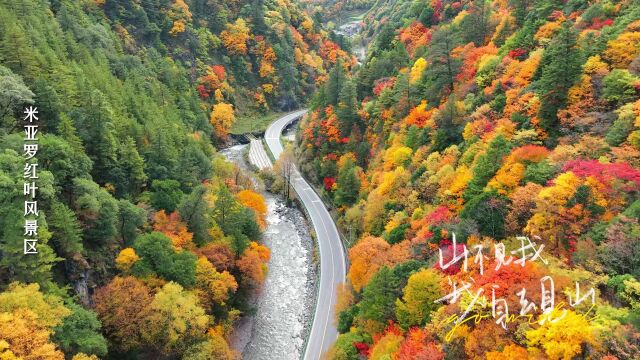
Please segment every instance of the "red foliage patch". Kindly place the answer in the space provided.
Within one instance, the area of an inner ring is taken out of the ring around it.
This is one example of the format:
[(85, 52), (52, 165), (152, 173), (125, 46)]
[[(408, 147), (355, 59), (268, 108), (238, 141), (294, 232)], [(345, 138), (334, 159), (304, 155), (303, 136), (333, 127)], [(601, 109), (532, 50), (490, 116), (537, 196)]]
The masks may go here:
[(201, 98), (206, 99), (210, 97), (213, 92), (221, 87), (223, 83), (226, 79), (226, 71), (222, 65), (211, 65), (207, 70), (206, 74), (202, 76), (198, 79), (198, 84), (196, 88)]
[(449, 209), (445, 206), (440, 206), (424, 217), (427, 223), (431, 225), (435, 225), (442, 224), (447, 222), (451, 219), (453, 215)]
[(330, 153), (325, 156), (325, 160), (337, 161), (338, 157), (337, 154), (333, 153)]
[(517, 48), (510, 51), (509, 50), (508, 56), (514, 59), (519, 60), (524, 60), (526, 57), (528, 53), (529, 52), (525, 49), (521, 48)]
[(591, 176), (597, 179), (603, 183), (607, 183), (615, 179), (620, 179), (632, 182), (636, 184), (636, 186), (640, 186), (640, 171), (632, 167), (626, 163), (612, 163), (608, 164), (602, 163), (596, 160), (574, 160), (567, 162), (563, 168), (563, 171), (572, 171), (576, 176), (583, 177), (587, 177)]
[(335, 183), (336, 182), (335, 178), (331, 177), (325, 177), (323, 180), (323, 185), (324, 183), (325, 190), (330, 191), (332, 187)]
[(226, 78), (226, 72), (223, 66), (221, 65), (214, 65), (210, 67), (210, 68), (215, 75), (217, 76), (220, 81), (224, 81)]
[(370, 347), (368, 344), (361, 342), (354, 342), (353, 345), (361, 356), (368, 356), (370, 351)]
[[(446, 269), (441, 268), (439, 261), (434, 265), (434, 268), (448, 275), (454, 275), (460, 271), (464, 262), (464, 257), (461, 257), (458, 261), (445, 268)], [(453, 245), (447, 240), (450, 243), (444, 247), (441, 247), (442, 253), (443, 265), (449, 264), (454, 258), (454, 249)], [(456, 244), (455, 251), (456, 257), (460, 257), (464, 252), (466, 246), (463, 244)], [(442, 246), (445, 242), (445, 239), (441, 243)], [(470, 257), (471, 253), (467, 256)]]
[(614, 23), (612, 19), (605, 19), (603, 20), (598, 17), (592, 20), (591, 24), (588, 28), (588, 29), (599, 30), (606, 26), (610, 26)]
[(374, 84), (373, 93), (377, 96), (379, 96), (382, 91), (387, 88), (393, 87), (395, 83), (396, 79), (395, 77), (385, 77), (375, 81)]

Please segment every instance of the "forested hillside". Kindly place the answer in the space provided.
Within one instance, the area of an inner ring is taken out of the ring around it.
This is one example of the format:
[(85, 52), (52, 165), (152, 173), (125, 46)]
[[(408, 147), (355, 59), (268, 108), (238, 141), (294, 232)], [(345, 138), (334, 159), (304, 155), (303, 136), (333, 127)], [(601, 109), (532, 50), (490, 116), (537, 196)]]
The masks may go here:
[(377, 2), (374, 0), (300, 0), (300, 3), (304, 4), (314, 16), (316, 16), (328, 21), (332, 21), (347, 15), (352, 12), (360, 12), (369, 10)]
[[(640, 358), (640, 196), (640, 1), (523, 0), (495, 1), (396, 0), (376, 2), (365, 18), (365, 32), (374, 37), (365, 64), (351, 71), (337, 63), (313, 102), (311, 114), (303, 121), (299, 152), (301, 167), (334, 203), (345, 238), (355, 240), (348, 251), (350, 264), (348, 289), (340, 294), (337, 322), (341, 333), (331, 356), (337, 359), (485, 359), (568, 359), (581, 358), (632, 359)], [(545, 260), (528, 256), (526, 261), (512, 263), (499, 253), (518, 259), (525, 240), (516, 237), (528, 236)], [(592, 288), (594, 296), (577, 305), (576, 281), (583, 297)], [(549, 275), (556, 286), (543, 297), (541, 285), (549, 289)], [(556, 306), (547, 307), (553, 294)]]
[[(216, 154), (214, 146), (227, 140), (227, 133), (237, 118), (296, 108), (304, 104), (335, 62), (353, 62), (317, 23), (290, 1), (222, 1), (0, 0), (0, 306), (0, 357), (4, 359), (166, 359), (232, 359), (236, 356), (226, 343), (235, 320), (248, 309), (247, 298), (265, 279), (270, 250), (260, 243), (266, 212), (265, 203), (245, 174)], [(38, 107), (38, 154), (26, 163), (37, 163), (38, 255), (23, 255), (25, 195), (24, 109), (28, 106)]]

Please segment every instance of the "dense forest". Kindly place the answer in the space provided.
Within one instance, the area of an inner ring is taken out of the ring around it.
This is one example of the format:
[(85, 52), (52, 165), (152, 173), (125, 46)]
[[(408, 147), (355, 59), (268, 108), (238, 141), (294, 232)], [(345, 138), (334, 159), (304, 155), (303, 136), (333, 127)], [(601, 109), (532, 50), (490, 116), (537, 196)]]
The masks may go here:
[[(235, 319), (250, 310), (247, 301), (264, 280), (270, 251), (260, 242), (266, 211), (265, 202), (245, 173), (216, 154), (215, 147), (227, 141), (229, 129), (238, 118), (292, 109), (303, 105), (325, 79), (332, 64), (354, 62), (335, 41), (340, 41), (289, 0), (190, 1), (176, 0), (0, 0), (0, 294), (0, 359), (231, 359), (237, 357), (227, 344)], [(38, 153), (29, 163), (37, 163), (38, 255), (24, 255), (23, 177), (24, 109), (28, 106), (38, 107)]]
[[(372, 8), (375, 3), (375, 0), (300, 0), (300, 3), (311, 13), (315, 16), (325, 21), (329, 21), (338, 20), (343, 17), (352, 13), (365, 12)], [(378, 8), (377, 6), (373, 8)]]
[[(312, 102), (310, 115), (302, 122), (298, 151), (302, 170), (322, 188), (325, 196), (332, 201), (349, 247), (348, 288), (340, 292), (337, 323), (340, 334), (330, 357), (336, 359), (639, 359), (640, 355), (640, 1), (526, 0), (379, 0), (364, 16), (364, 35), (372, 38), (365, 63), (349, 71), (347, 63), (337, 63)], [(517, 265), (493, 254), (517, 254), (524, 242), (522, 235), (535, 242), (546, 262), (534, 256)], [(543, 297), (540, 283), (550, 275), (556, 287)], [(581, 286), (580, 298), (592, 288), (594, 297), (577, 304), (576, 282)], [(542, 308), (551, 293), (557, 306)], [(499, 302), (504, 317), (496, 316), (496, 297)], [(471, 286), (454, 296), (465, 283)]]

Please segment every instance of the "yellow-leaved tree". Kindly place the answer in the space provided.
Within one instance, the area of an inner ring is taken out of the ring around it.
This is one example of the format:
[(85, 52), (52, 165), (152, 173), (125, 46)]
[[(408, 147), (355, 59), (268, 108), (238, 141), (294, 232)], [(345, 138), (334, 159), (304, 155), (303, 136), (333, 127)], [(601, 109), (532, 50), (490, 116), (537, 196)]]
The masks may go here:
[(87, 355), (83, 353), (79, 353), (75, 355), (74, 355), (72, 359), (73, 360), (99, 360), (99, 358), (95, 355)]
[(45, 295), (40, 292), (39, 284), (29, 284), (11, 283), (5, 292), (0, 293), (0, 359), (41, 359), (64, 360), (64, 355), (50, 340), (54, 327), (60, 325), (65, 317), (72, 313), (63, 304), (62, 299), (54, 295)]
[(410, 84), (414, 84), (415, 83), (421, 79), (423, 73), (427, 66), (427, 62), (424, 58), (420, 57), (415, 62), (411, 69), (409, 77)]
[(133, 248), (126, 248), (121, 250), (115, 261), (116, 261), (116, 265), (118, 269), (124, 272), (128, 271), (140, 258), (136, 253)]
[(629, 25), (628, 24), (626, 31), (620, 35), (615, 39), (608, 41), (607, 48), (604, 53), (604, 57), (612, 64), (614, 68), (627, 68), (634, 58), (640, 54), (640, 21), (636, 21)]
[(437, 309), (438, 305), (435, 301), (442, 296), (440, 287), (441, 275), (434, 269), (425, 269), (411, 275), (403, 291), (403, 295), (402, 300), (396, 298), (396, 312), (398, 320), (403, 327), (407, 329), (413, 326), (423, 326), (429, 321), (432, 310)]
[[(571, 360), (576, 356), (582, 354), (584, 345), (596, 345), (593, 329), (588, 321), (584, 317), (568, 309), (566, 315), (562, 318), (562, 310), (555, 309), (550, 313), (547, 321), (542, 325), (535, 329), (530, 330), (526, 332), (526, 336), (529, 346), (540, 347), (549, 360)], [(544, 314), (540, 316), (548, 316)]]
[(155, 296), (151, 303), (151, 307), (155, 313), (150, 332), (160, 346), (164, 347), (164, 350), (169, 353), (177, 352), (181, 353), (187, 348), (188, 344), (198, 339), (204, 339), (211, 320), (204, 310), (199, 304), (196, 296), (186, 291), (178, 284), (173, 282), (169, 282), (162, 287)]
[(212, 111), (210, 117), (210, 123), (214, 126), (215, 132), (218, 137), (223, 139), (227, 137), (229, 131), (235, 120), (235, 116), (233, 107), (231, 104), (223, 103), (218, 103), (213, 106)]
[(210, 306), (217, 304), (224, 305), (231, 293), (237, 291), (238, 285), (233, 275), (226, 271), (218, 272), (216, 268), (208, 261), (206, 257), (202, 256), (198, 260), (196, 266), (196, 277), (198, 290), (198, 294), (202, 304)]
[(192, 18), (192, 14), (189, 9), (188, 5), (182, 0), (175, 0), (168, 11), (168, 15), (171, 20), (173, 20), (173, 24), (172, 29), (168, 32), (174, 36), (185, 31), (186, 25), (190, 22)]
[(50, 340), (51, 331), (40, 323), (37, 315), (30, 310), (22, 308), (10, 313), (4, 312), (0, 313), (0, 346), (0, 359), (39, 359), (64, 360), (64, 355)]

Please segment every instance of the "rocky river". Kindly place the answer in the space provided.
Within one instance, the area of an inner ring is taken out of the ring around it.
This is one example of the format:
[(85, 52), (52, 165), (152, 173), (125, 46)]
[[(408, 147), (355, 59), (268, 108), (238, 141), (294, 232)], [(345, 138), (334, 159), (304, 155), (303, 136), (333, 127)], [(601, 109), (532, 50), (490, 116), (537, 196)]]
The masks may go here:
[[(236, 328), (232, 344), (237, 351), (242, 354), (242, 359), (253, 360), (295, 360), (300, 358), (304, 350), (304, 341), (311, 324), (315, 306), (315, 285), (317, 270), (313, 260), (314, 247), (309, 228), (301, 211), (295, 208), (287, 207), (281, 197), (262, 190), (268, 207), (267, 226), (263, 234), (263, 241), (271, 250), (268, 275), (262, 289), (258, 292), (253, 300), (256, 315), (248, 315), (242, 318)], [(236, 145), (219, 152), (229, 160), (248, 170), (244, 155), (247, 145)]]

